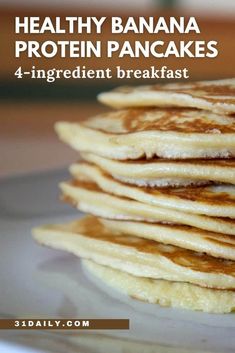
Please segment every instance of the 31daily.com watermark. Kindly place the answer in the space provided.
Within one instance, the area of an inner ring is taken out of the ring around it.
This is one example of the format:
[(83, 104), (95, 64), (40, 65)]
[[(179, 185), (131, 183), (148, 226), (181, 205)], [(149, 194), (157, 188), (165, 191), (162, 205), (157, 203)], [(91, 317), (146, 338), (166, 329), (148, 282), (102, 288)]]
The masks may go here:
[(129, 330), (129, 319), (0, 319), (0, 329), (69, 329), (92, 330), (100, 329), (107, 330), (117, 330), (115, 329), (122, 330)]

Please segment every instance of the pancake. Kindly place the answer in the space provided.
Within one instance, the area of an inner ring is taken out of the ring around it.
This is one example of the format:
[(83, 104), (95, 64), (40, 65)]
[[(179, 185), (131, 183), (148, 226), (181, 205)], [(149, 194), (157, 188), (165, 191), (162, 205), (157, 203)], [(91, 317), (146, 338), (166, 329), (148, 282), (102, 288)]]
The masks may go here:
[(85, 180), (89, 180), (97, 184), (99, 188), (105, 192), (123, 197), (127, 197), (150, 205), (155, 205), (160, 207), (164, 207), (191, 213), (206, 215), (213, 217), (224, 217), (235, 218), (235, 186), (231, 185), (225, 185), (201, 187), (181, 188), (172, 189), (166, 188), (160, 189), (156, 189), (145, 187), (138, 187), (122, 183), (114, 179), (100, 168), (94, 165), (90, 165), (86, 163), (82, 163), (78, 164), (75, 164), (70, 167), (70, 171), (75, 179)]
[(186, 283), (172, 282), (164, 280), (160, 280), (134, 276), (125, 272), (101, 265), (89, 260), (83, 260), (83, 267), (105, 284), (133, 298), (154, 304), (159, 304), (162, 306), (201, 311), (209, 313), (216, 313), (220, 314), (224, 313), (228, 313), (235, 310), (235, 293), (234, 291), (203, 288), (192, 284)]
[(36, 241), (43, 245), (49, 246), (53, 248), (67, 251), (86, 259), (89, 259), (99, 264), (108, 266), (131, 274), (136, 276), (173, 281), (193, 283), (203, 287), (223, 289), (235, 289), (235, 262), (227, 260), (217, 259), (204, 254), (168, 245), (164, 245), (151, 240), (131, 236), (127, 234), (109, 230), (95, 217), (88, 216), (71, 223), (55, 225), (47, 225), (33, 230), (33, 234)]
[(206, 81), (187, 83), (189, 82), (182, 83), (160, 84), (146, 86), (130, 87), (122, 87), (112, 90), (114, 91), (99, 94), (98, 97), (99, 101), (112, 107), (116, 108), (156, 106), (157, 107), (191, 107), (215, 112), (221, 114), (231, 114), (235, 113), (235, 78), (212, 81)]
[(124, 182), (140, 186), (161, 187), (168, 187), (196, 185), (204, 185), (213, 182), (222, 183), (235, 184), (235, 160), (174, 160), (160, 159), (133, 161), (122, 161), (112, 160), (90, 153), (82, 153), (82, 158), (87, 161), (95, 164), (114, 177), (114, 178)]
[(151, 222), (187, 225), (201, 229), (226, 234), (235, 235), (235, 221), (228, 218), (211, 217), (183, 212), (178, 210), (150, 205), (124, 197), (109, 194), (102, 191), (96, 183), (82, 180), (75, 180), (71, 182), (65, 182), (60, 184), (64, 200), (69, 202), (80, 210), (103, 218), (125, 220), (131, 220)]
[(75, 149), (82, 152), (88, 152), (112, 159), (119, 159), (121, 160), (158, 157), (170, 159), (207, 158), (230, 158), (235, 156), (235, 117), (230, 117), (223, 115), (219, 115), (209, 112), (190, 109), (156, 109), (147, 108), (143, 109), (137, 109), (123, 110), (104, 113), (80, 123), (59, 122), (55, 124), (55, 128), (61, 140), (68, 144)]
[(186, 249), (205, 253), (211, 256), (235, 261), (235, 237), (233, 236), (202, 230), (193, 227), (154, 223), (153, 224), (145, 222), (112, 220), (104, 219), (100, 219), (102, 223), (106, 227), (112, 231), (116, 231), (141, 238), (154, 240), (164, 244), (177, 246)]

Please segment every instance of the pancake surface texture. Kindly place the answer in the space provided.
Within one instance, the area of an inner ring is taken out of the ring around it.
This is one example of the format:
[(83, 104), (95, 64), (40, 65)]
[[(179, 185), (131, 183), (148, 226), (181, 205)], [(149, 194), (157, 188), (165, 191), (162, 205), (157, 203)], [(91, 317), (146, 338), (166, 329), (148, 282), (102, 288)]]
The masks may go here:
[(193, 227), (162, 224), (155, 223), (153, 224), (145, 222), (111, 220), (105, 219), (100, 219), (100, 220), (104, 226), (113, 231), (124, 233), (142, 238), (153, 240), (164, 244), (177, 246), (186, 249), (193, 250), (193, 251), (206, 253), (211, 256), (235, 261), (235, 237), (207, 231), (201, 230)]
[(162, 306), (169, 306), (183, 309), (196, 310), (212, 313), (228, 313), (235, 310), (235, 292), (227, 290), (217, 290), (204, 288), (188, 283), (171, 282), (164, 280), (157, 280), (146, 278), (133, 276), (125, 272), (100, 265), (89, 260), (83, 260), (83, 266), (91, 273), (107, 285), (131, 297), (154, 304), (159, 304)]
[(235, 220), (225, 218), (211, 217), (183, 212), (178, 210), (151, 205), (124, 197), (109, 194), (102, 191), (96, 183), (79, 180), (75, 180), (71, 182), (64, 182), (60, 184), (64, 200), (69, 202), (80, 210), (100, 217), (113, 219), (128, 220), (169, 223), (189, 225), (198, 228), (226, 234), (235, 235)]
[(108, 158), (124, 160), (129, 159), (138, 159), (144, 157), (151, 158), (155, 156), (163, 158), (183, 159), (192, 158), (230, 158), (235, 156), (235, 118), (224, 115), (219, 115), (206, 111), (200, 111), (193, 109), (146, 109), (141, 109), (121, 110), (108, 113), (104, 113), (80, 123), (59, 122), (55, 124), (55, 128), (61, 140), (65, 142), (75, 149), (84, 152), (89, 152), (97, 154)]
[(95, 217), (87, 216), (80, 220), (71, 223), (60, 225), (50, 225), (37, 228), (33, 230), (34, 238), (41, 244), (49, 246), (56, 249), (65, 250), (83, 258), (90, 259), (97, 263), (111, 267), (137, 276), (181, 282), (187, 282), (199, 285), (205, 287), (223, 289), (235, 289), (235, 262), (227, 260), (217, 259), (204, 254), (191, 251), (145, 239), (134, 237), (124, 233), (112, 231), (106, 227)]
[(170, 208), (186, 212), (211, 216), (214, 217), (224, 217), (235, 218), (235, 186), (231, 185), (224, 185), (201, 187), (174, 188), (174, 189), (165, 188), (161, 189), (160, 188), (156, 189), (145, 187), (142, 188), (122, 183), (114, 179), (100, 168), (86, 163), (80, 163), (78, 164), (73, 164), (70, 168), (70, 172), (75, 179), (88, 181), (89, 180), (97, 184), (99, 188), (108, 193), (123, 197), (127, 197), (147, 204)]
[(213, 182), (235, 184), (235, 159), (219, 160), (175, 160), (159, 159), (130, 161), (123, 161), (113, 160), (90, 153), (81, 153), (82, 157), (84, 160), (95, 164), (114, 177), (114, 178), (124, 182), (140, 186), (160, 187), (175, 186), (201, 185)]
[(197, 82), (189, 83), (175, 83), (158, 85), (131, 87), (121, 87), (109, 92), (99, 94), (98, 99), (103, 103), (115, 108), (151, 106), (164, 107), (190, 107), (208, 110), (218, 113), (232, 114), (235, 113), (235, 78), (222, 80)]

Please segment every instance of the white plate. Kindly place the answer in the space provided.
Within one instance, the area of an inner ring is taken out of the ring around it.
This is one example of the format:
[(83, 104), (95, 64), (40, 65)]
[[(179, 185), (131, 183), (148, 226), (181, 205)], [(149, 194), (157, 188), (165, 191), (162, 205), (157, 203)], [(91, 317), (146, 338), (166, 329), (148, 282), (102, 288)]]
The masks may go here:
[(59, 202), (58, 197), (57, 183), (66, 178), (67, 173), (62, 171), (47, 173), (12, 178), (0, 182), (0, 306), (0, 317), (6, 318), (130, 318), (130, 331), (94, 331), (88, 333), (84, 331), (13, 331), (0, 331), (0, 352), (72, 352), (93, 353), (104, 352), (117, 353), (126, 352), (130, 353), (177, 352), (221, 352), (226, 353), (235, 351), (235, 314), (223, 315), (215, 315), (165, 308), (136, 301), (118, 293), (96, 282), (94, 278), (87, 276), (81, 268), (79, 259), (72, 255), (36, 245), (31, 237), (30, 230), (33, 226), (45, 223), (62, 222), (81, 216), (70, 207)]

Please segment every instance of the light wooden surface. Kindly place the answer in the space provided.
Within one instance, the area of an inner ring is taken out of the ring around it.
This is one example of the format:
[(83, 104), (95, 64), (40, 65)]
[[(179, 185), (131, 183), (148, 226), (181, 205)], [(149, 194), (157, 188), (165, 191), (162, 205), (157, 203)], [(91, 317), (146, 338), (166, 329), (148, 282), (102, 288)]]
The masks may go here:
[(96, 114), (106, 109), (94, 102), (84, 104), (66, 103), (33, 103), (27, 102), (1, 102), (0, 107), (0, 177), (52, 169), (67, 166), (78, 158), (78, 154), (59, 141), (54, 131), (53, 126), (55, 121), (62, 120), (77, 121)]

